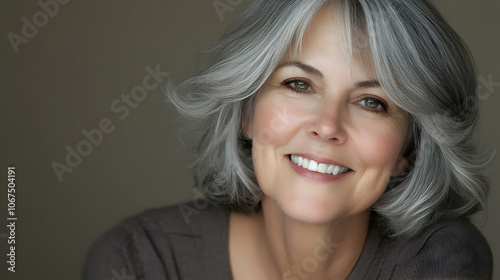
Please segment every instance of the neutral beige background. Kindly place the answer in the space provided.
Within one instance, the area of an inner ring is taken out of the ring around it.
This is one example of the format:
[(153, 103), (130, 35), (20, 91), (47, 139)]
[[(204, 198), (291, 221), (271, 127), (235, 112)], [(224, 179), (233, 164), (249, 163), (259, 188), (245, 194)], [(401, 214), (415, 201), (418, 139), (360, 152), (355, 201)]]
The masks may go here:
[[(248, 4), (248, 0), (219, 0), (222, 4), (235, 5), (234, 10), (218, 15), (211, 0), (75, 1), (59, 6), (59, 11), (25, 44), (21, 44), (17, 55), (7, 37), (10, 31), (21, 36), (24, 16), (32, 22), (33, 15), (42, 9), (36, 1), (10, 1), (0, 0), (0, 93), (0, 131), (2, 181), (6, 185), (6, 166), (15, 165), (17, 172), (17, 270), (15, 274), (6, 271), (6, 227), (0, 225), (0, 279), (78, 279), (84, 256), (91, 242), (106, 230), (124, 218), (149, 208), (173, 204), (193, 198), (191, 174), (186, 170), (187, 154), (182, 149), (175, 132), (176, 113), (164, 104), (161, 89), (152, 90), (122, 121), (109, 105), (123, 93), (129, 94), (132, 88), (142, 83), (146, 66), (159, 67), (175, 80), (180, 80), (193, 70), (196, 53), (206, 44), (216, 39)], [(444, 15), (468, 43), (478, 63), (479, 74), (485, 79), (492, 74), (492, 80), (500, 82), (500, 28), (500, 0), (439, 0), (438, 5)], [(53, 160), (64, 164), (67, 144), (74, 149), (84, 138), (82, 130), (96, 129), (103, 118), (109, 118), (115, 126), (114, 132), (104, 135), (102, 143), (93, 149), (71, 173), (65, 173), (60, 183), (51, 167)], [(480, 139), (484, 147), (491, 150), (499, 147), (500, 86), (482, 87), (485, 100), (481, 101)], [(500, 280), (499, 201), (500, 166), (497, 160), (488, 170), (492, 185), (487, 223), (479, 226), (491, 245), (495, 255), (496, 278)], [(7, 190), (5, 186), (0, 188), (0, 222), (5, 224)]]

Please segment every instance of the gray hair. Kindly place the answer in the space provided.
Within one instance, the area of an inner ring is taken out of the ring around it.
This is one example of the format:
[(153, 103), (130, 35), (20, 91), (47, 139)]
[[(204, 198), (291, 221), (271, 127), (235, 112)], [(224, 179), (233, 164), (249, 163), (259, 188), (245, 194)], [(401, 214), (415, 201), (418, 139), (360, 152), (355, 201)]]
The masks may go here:
[(211, 63), (206, 69), (175, 87), (169, 86), (166, 92), (168, 99), (177, 109), (186, 122), (184, 138), (194, 156), (192, 167), (197, 185), (211, 201), (243, 211), (252, 211), (257, 209), (262, 196), (253, 168), (251, 153), (252, 143), (242, 133), (242, 121), (252, 116), (255, 95), (289, 50), (300, 51), (300, 42), (308, 26), (319, 10), (327, 5), (333, 5), (344, 24), (346, 45), (355, 59), (367, 60), (374, 68), (381, 85), (391, 100), (410, 115), (410, 130), (405, 146), (405, 155), (409, 158), (410, 166), (406, 173), (391, 179), (386, 190), (373, 207), (378, 224), (387, 230), (386, 234), (410, 236), (417, 234), (424, 227), (440, 218), (467, 215), (484, 209), (489, 187), (482, 172), (490, 158), (478, 153), (473, 142), (478, 114), (478, 106), (476, 73), (470, 53), (461, 39), (443, 19), (431, 3), (425, 0), (273, 0), (258, 0), (249, 8), (218, 42), (207, 48), (204, 54), (210, 55)]

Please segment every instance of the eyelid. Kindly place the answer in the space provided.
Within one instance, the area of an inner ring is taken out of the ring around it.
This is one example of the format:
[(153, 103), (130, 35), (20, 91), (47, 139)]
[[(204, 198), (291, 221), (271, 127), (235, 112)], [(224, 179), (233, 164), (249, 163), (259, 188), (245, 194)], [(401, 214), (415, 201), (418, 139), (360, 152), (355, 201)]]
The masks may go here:
[[(281, 85), (285, 86), (291, 90), (301, 93), (308, 93), (315, 92), (314, 87), (315, 87), (313, 82), (308, 79), (304, 78), (301, 78), (296, 77), (292, 78), (289, 78), (284, 80), (281, 84)], [(310, 90), (302, 90), (295, 88), (289, 85), (294, 82), (302, 82), (307, 84), (308, 85), (309, 85)]]
[[(357, 100), (356, 103), (359, 104), (366, 110), (378, 113), (384, 113), (388, 112), (389, 108), (389, 104), (386, 101), (379, 97), (371, 95), (362, 95), (364, 96), (360, 96)], [(366, 106), (360, 104), (363, 100), (367, 100), (365, 99), (371, 99), (376, 101), (379, 102), (382, 107), (382, 109), (376, 109), (370, 108)]]
[[(361, 95), (356, 99), (355, 103), (360, 105), (364, 109), (371, 112), (378, 113), (387, 113), (389, 110), (389, 104), (382, 98), (378, 96), (374, 95)], [(289, 78), (284, 80), (281, 85), (286, 87), (291, 90), (298, 93), (313, 93), (315, 92), (314, 88), (315, 86), (313, 82), (306, 78), (293, 77), (295, 78)], [(374, 109), (360, 104), (363, 100), (370, 99), (379, 102), (382, 107), (381, 109)], [(301, 90), (296, 88), (289, 85), (294, 82), (301, 82), (305, 83), (309, 86), (310, 90)]]

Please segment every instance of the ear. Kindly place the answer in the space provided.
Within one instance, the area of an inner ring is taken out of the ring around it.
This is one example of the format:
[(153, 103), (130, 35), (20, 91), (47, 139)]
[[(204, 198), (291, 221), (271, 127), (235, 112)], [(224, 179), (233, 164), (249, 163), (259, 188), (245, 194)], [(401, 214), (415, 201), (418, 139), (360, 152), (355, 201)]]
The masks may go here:
[(392, 176), (398, 176), (404, 173), (408, 170), (409, 164), (407, 157), (400, 156), (397, 161), (392, 172)]

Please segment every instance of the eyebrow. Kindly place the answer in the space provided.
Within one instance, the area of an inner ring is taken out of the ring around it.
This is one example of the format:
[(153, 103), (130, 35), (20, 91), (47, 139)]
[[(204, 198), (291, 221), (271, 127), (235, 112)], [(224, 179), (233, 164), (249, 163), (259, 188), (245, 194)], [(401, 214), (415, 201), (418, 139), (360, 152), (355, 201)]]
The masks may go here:
[[(324, 76), (322, 72), (310, 65), (303, 63), (299, 61), (288, 61), (282, 63), (278, 65), (277, 69), (284, 67), (294, 66), (309, 74), (320, 77), (320, 78), (324, 78)], [(378, 80), (368, 80), (355, 83), (355, 87), (360, 88), (374, 88), (381, 87), (381, 86)]]
[(359, 88), (374, 88), (381, 87), (379, 81), (375, 80), (369, 80), (365, 81), (357, 82), (355, 86)]
[(320, 77), (320, 78), (324, 78), (324, 75), (317, 69), (311, 66), (298, 61), (288, 61), (278, 65), (277, 69), (284, 67), (290, 66), (294, 66), (299, 68), (305, 72), (312, 75)]

